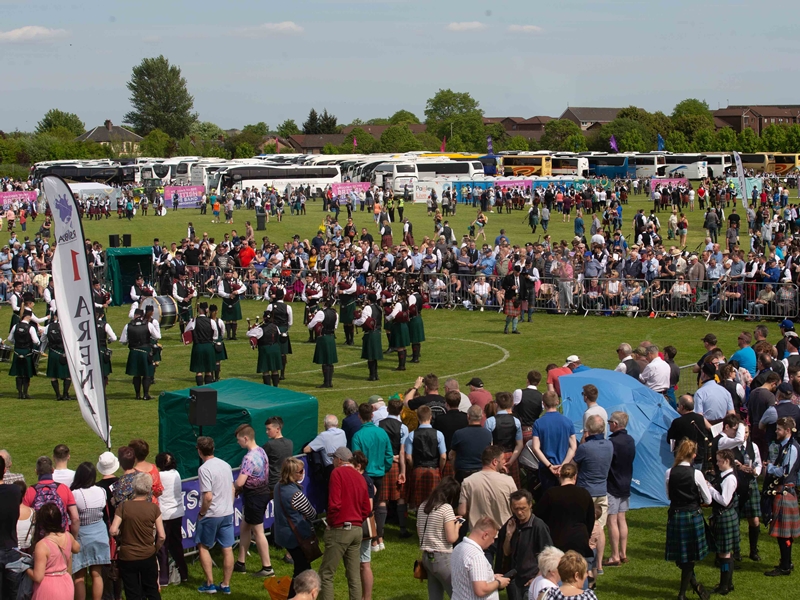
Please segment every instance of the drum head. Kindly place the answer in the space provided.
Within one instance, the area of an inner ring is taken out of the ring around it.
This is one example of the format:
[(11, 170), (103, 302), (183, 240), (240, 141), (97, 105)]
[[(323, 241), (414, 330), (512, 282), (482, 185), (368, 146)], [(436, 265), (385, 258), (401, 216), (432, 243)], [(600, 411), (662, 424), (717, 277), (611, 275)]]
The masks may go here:
[(156, 297), (150, 296), (140, 302), (140, 307), (145, 313), (148, 306), (153, 306), (153, 311), (154, 319), (160, 322), (162, 313), (161, 306)]

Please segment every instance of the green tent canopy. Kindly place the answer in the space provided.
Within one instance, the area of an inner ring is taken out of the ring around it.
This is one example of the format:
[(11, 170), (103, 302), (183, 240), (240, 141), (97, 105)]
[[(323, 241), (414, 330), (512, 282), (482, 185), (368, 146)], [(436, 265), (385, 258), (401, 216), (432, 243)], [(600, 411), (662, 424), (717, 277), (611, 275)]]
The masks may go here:
[[(284, 420), (283, 435), (293, 441), (295, 455), (318, 434), (318, 401), (315, 397), (283, 388), (277, 388), (239, 379), (232, 378), (204, 386), (217, 390), (217, 425), (203, 428), (203, 435), (212, 437), (215, 442), (215, 456), (235, 467), (240, 465), (244, 452), (237, 443), (234, 433), (238, 425), (249, 424), (255, 429), (257, 444), (262, 445), (267, 442), (264, 423), (270, 416), (279, 416)], [(176, 458), (181, 478), (195, 477), (200, 463), (196, 448), (196, 439), (199, 435), (199, 428), (188, 424), (190, 388), (180, 390), (161, 392), (159, 399), (159, 452), (171, 452)]]
[(107, 248), (106, 253), (107, 266), (106, 279), (108, 283), (108, 289), (112, 296), (111, 306), (116, 306), (132, 302), (129, 294), (131, 286), (134, 284), (136, 276), (141, 272), (146, 281), (151, 279), (152, 269), (152, 247), (131, 247)]

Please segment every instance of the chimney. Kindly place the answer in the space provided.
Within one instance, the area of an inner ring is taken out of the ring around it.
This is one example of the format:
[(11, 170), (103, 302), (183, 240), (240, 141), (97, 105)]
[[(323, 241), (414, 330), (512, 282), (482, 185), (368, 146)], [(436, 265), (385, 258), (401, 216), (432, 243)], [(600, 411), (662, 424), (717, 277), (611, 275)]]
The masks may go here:
[(106, 119), (104, 123), (105, 128), (109, 131), (111, 131), (113, 125), (111, 120), (110, 119)]

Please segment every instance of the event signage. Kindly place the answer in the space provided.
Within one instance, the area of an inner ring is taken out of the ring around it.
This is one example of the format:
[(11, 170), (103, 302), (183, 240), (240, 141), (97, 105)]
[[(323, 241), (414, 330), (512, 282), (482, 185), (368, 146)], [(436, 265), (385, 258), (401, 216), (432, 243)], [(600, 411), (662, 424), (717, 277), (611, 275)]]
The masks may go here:
[(509, 188), (513, 189), (526, 188), (532, 188), (532, 180), (528, 179), (519, 179), (515, 180), (507, 179), (498, 179), (494, 181), (494, 188)]
[(12, 191), (10, 192), (0, 192), (0, 204), (3, 208), (3, 210), (8, 210), (14, 202), (20, 203), (27, 202), (35, 202), (37, 198), (37, 195), (35, 191)]
[(164, 199), (165, 207), (169, 208), (173, 208), (173, 197), (176, 192), (178, 195), (178, 208), (196, 208), (200, 206), (201, 199), (205, 191), (205, 186), (166, 186), (164, 189)]
[(55, 176), (45, 176), (43, 182), (44, 193), (53, 215), (54, 233), (56, 243), (52, 263), (52, 275), (55, 286), (55, 296), (66, 356), (75, 393), (83, 418), (89, 426), (110, 449), (110, 429), (101, 361), (101, 355), (96, 330), (96, 318), (92, 293), (92, 274), (84, 244), (85, 238), (77, 206), (71, 190), (64, 180)]
[[(747, 190), (746, 180), (743, 166), (741, 158), (738, 152), (734, 151), (733, 154), (736, 166), (738, 182), (739, 182), (739, 190)], [(747, 210), (748, 202), (746, 193), (742, 193), (741, 195), (743, 207)]]
[(364, 192), (370, 189), (371, 185), (369, 182), (344, 182), (342, 183), (332, 183), (332, 193), (334, 196), (346, 194), (353, 192), (357, 193)]
[(671, 186), (676, 187), (684, 186), (684, 187), (688, 186), (688, 179), (684, 178), (651, 178), (651, 189), (655, 189), (656, 186), (661, 187), (667, 187)]

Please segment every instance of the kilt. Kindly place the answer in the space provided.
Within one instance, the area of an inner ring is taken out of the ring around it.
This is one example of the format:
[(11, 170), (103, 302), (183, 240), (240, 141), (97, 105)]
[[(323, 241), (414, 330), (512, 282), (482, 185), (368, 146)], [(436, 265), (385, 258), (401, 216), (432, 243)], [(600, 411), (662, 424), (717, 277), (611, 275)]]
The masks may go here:
[(713, 513), (711, 520), (711, 528), (714, 535), (714, 539), (711, 544), (711, 550), (719, 554), (724, 554), (739, 551), (740, 541), (739, 517), (735, 508), (732, 507), (719, 513)]
[(126, 365), (126, 375), (133, 376), (138, 376), (151, 377), (155, 374), (150, 357), (149, 346), (138, 348), (130, 348)]
[(68, 364), (61, 364), (61, 357), (64, 356), (64, 352), (50, 348), (48, 352), (48, 359), (47, 363), (46, 376), (52, 379), (68, 379), (71, 377)]
[(446, 477), (455, 477), (454, 463), (448, 459), (445, 464), (443, 470), (442, 468), (441, 475), (442, 479)]
[(15, 312), (11, 314), (11, 319), (9, 331), (10, 332), (13, 327), (20, 322), (20, 318), (19, 313)]
[(162, 349), (159, 345), (157, 340), (151, 339), (152, 351), (152, 359), (154, 363), (162, 361)]
[(750, 482), (747, 491), (739, 494), (738, 514), (740, 518), (754, 518), (762, 516), (761, 507), (761, 495), (758, 486), (757, 481), (754, 477)]
[(379, 330), (368, 332), (364, 332), (362, 340), (362, 349), (361, 358), (367, 360), (382, 360), (383, 356), (381, 331)]
[(523, 446), (527, 445), (527, 442), (531, 440), (532, 438), (532, 427), (524, 426), (521, 427), (522, 432)]
[(280, 340), (281, 354), (286, 354), (284, 355), (292, 354), (292, 348), (290, 339), (288, 335), (288, 330), (288, 326), (279, 326), (279, 331), (283, 334), (287, 334), (284, 338), (282, 335), (279, 339)]
[(334, 336), (331, 334), (324, 334), (319, 336), (316, 340), (315, 350), (312, 363), (322, 365), (329, 365), (338, 363), (338, 358)]
[(382, 235), (381, 240), (381, 247), (387, 247), (391, 249), (393, 245), (393, 238), (391, 234), (387, 235)]
[(258, 352), (257, 373), (263, 373), (280, 371), (282, 368), (282, 358), (279, 344), (258, 346)]
[(339, 320), (342, 325), (352, 325), (354, 320), (354, 315), (356, 306), (355, 297), (353, 296), (347, 296), (342, 298), (342, 303), (340, 306)]
[(519, 317), (521, 314), (521, 306), (515, 306), (514, 300), (510, 300), (506, 299), (504, 305), (504, 314), (508, 317)]
[(410, 479), (410, 483), (407, 487), (407, 503), (410, 508), (416, 508), (428, 498), (433, 491), (438, 485), (441, 480), (441, 476), (438, 467), (415, 467), (412, 471)]
[(794, 487), (781, 487), (787, 493), (779, 493), (774, 497), (773, 504), (773, 513), (774, 517), (770, 527), (770, 536), (777, 538), (795, 538), (800, 537), (800, 510), (798, 507), (798, 501)]
[(193, 310), (191, 304), (185, 305), (178, 304), (178, 317), (179, 321), (186, 323), (192, 319), (193, 315)]
[(386, 472), (382, 482), (377, 501), (380, 503), (385, 502), (396, 501), (403, 498), (406, 486), (405, 484), (399, 484), (398, 480), (400, 471), (398, 462), (393, 462), (390, 470)]
[(100, 356), (101, 368), (103, 377), (108, 377), (108, 375), (112, 373), (112, 365), (110, 356), (108, 354), (108, 350), (106, 346), (100, 346)]
[(392, 338), (393, 325), (392, 323), (387, 321), (388, 322), (384, 322), (383, 330), (384, 332), (387, 336), (388, 342), (391, 348)]
[(665, 560), (679, 564), (691, 562), (700, 562), (708, 553), (708, 547), (705, 532), (705, 528), (702, 510), (692, 511), (680, 511), (670, 512), (667, 525), (665, 552)]
[(194, 373), (210, 373), (216, 371), (216, 354), (213, 343), (194, 343), (192, 347), (190, 365), (190, 371)]
[(228, 358), (227, 350), (225, 344), (223, 340), (219, 339), (214, 345), (215, 347), (216, 361), (218, 362), (222, 360), (227, 360)]
[(238, 301), (231, 305), (226, 302), (222, 303), (221, 317), (224, 322), (228, 322), (237, 321), (242, 319), (241, 303)]
[(10, 376), (31, 378), (37, 374), (33, 363), (34, 354), (32, 349), (19, 349), (15, 348), (12, 356), (11, 367), (9, 373)]
[[(519, 462), (517, 459), (513, 464), (507, 467), (508, 475), (512, 477), (518, 489), (520, 488), (520, 473)], [(504, 457), (506, 461), (513, 455), (513, 452), (505, 452)]]
[(393, 348), (404, 348), (410, 345), (410, 338), (408, 324), (406, 323), (394, 323), (391, 329), (389, 345)]
[(409, 320), (408, 326), (410, 342), (412, 344), (418, 344), (424, 342), (425, 340), (424, 324), (421, 316), (418, 315), (413, 317)]

